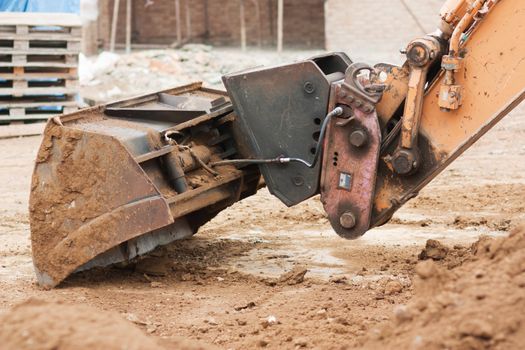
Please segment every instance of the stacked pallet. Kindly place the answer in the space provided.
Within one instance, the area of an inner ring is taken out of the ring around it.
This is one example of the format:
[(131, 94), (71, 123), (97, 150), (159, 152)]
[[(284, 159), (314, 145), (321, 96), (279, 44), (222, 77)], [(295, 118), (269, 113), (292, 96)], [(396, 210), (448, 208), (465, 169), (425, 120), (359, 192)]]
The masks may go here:
[(41, 120), (59, 114), (74, 111), (77, 107), (78, 81), (78, 57), (81, 46), (81, 23), (79, 17), (73, 14), (13, 13), (0, 13), (0, 124), (8, 124), (13, 122)]

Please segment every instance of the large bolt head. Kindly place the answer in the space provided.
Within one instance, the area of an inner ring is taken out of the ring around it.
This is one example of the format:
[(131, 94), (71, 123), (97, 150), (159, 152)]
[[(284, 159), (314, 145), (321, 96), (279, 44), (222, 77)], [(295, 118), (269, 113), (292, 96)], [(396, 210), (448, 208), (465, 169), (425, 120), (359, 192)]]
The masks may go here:
[(350, 143), (355, 147), (363, 147), (368, 141), (368, 136), (366, 132), (366, 131), (360, 129), (354, 131), (350, 134), (349, 139)]
[(309, 94), (311, 94), (315, 92), (315, 85), (311, 82), (307, 81), (304, 85), (304, 91)]
[(340, 216), (340, 223), (343, 228), (347, 229), (351, 229), (355, 227), (357, 222), (355, 215), (352, 212), (348, 211), (347, 211)]
[(411, 64), (413, 64), (417, 66), (423, 66), (428, 63), (428, 62), (430, 58), (430, 54), (428, 48), (424, 45), (420, 43), (416, 43), (410, 47), (407, 51), (407, 57)]
[(417, 169), (418, 165), (417, 157), (414, 151), (409, 150), (405, 149), (401, 149), (396, 151), (392, 158), (391, 162), (395, 172), (401, 175), (408, 175), (412, 173)]

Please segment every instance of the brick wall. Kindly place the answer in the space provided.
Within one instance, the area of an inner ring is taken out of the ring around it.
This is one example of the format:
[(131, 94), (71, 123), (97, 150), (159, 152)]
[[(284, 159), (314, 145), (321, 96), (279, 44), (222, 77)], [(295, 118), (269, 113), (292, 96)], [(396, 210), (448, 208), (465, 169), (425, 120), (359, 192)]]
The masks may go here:
[(355, 60), (373, 63), (380, 61), (398, 63), (403, 59), (398, 50), (405, 47), (408, 42), (417, 36), (434, 31), (437, 27), (439, 9), (445, 0), (326, 0), (325, 8), (326, 20), (326, 49), (333, 51), (345, 51)]
[[(239, 0), (181, 0), (182, 37), (187, 39), (188, 33), (186, 23), (186, 11), (188, 6), (191, 20), (191, 32), (192, 42), (203, 42), (215, 45), (230, 46), (240, 46), (240, 19)], [(284, 0), (284, 43), (286, 47), (303, 48), (324, 48), (325, 44), (324, 19), (324, 0)], [(174, 0), (152, 0), (150, 6), (144, 6), (148, 2), (144, 0), (133, 0), (133, 7), (132, 42), (142, 44), (170, 44), (176, 41), (176, 21)], [(275, 45), (276, 35), (277, 0), (245, 0), (245, 13), (248, 45), (257, 45), (259, 41), (259, 32), (263, 46)], [(99, 36), (102, 46), (107, 48), (109, 44), (111, 16), (113, 9), (113, 0), (99, 0), (100, 13), (99, 22)], [(120, 0), (117, 43), (123, 43), (125, 39), (125, 9), (126, 1)], [(257, 20), (259, 12), (260, 21)]]

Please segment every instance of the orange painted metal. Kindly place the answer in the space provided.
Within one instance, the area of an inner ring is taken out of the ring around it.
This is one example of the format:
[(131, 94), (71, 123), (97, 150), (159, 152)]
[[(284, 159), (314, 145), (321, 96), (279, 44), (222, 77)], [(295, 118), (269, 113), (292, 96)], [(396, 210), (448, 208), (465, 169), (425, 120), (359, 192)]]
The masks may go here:
[(525, 71), (525, 2), (521, 0), (506, 0), (498, 2), (477, 26), (461, 49), (465, 52), (463, 73), (456, 76), (456, 84), (463, 86), (463, 105), (458, 110), (444, 111), (439, 108), (439, 91), (445, 77), (442, 73), (427, 91), (423, 103), (420, 130), (420, 148), (426, 150), (425, 158), (426, 166), (411, 178), (405, 179), (395, 176), (390, 170), (384, 159), (381, 161), (374, 207), (374, 218), (375, 226), (385, 222), (397, 208), (414, 196), (429, 182), (524, 99), (525, 95), (524, 83)]
[(447, 36), (451, 35), (457, 25), (467, 12), (468, 9), (474, 0), (447, 0), (442, 7), (440, 11), (440, 15), (441, 19), (440, 28)]
[(407, 149), (412, 149), (417, 139), (420, 121), (421, 112), (423, 100), (424, 87), (426, 82), (427, 68), (416, 68), (411, 70), (408, 86), (409, 87), (407, 97), (405, 104), (404, 116), (402, 120), (401, 141), (400, 146)]
[(441, 86), (439, 96), (439, 104), (440, 108), (448, 110), (457, 110), (462, 104), (462, 94), (463, 88), (460, 84), (456, 84), (455, 75), (459, 73), (463, 66), (462, 64), (463, 58), (460, 52), (460, 43), (465, 35), (465, 31), (469, 28), (483, 5), (485, 1), (483, 0), (476, 0), (472, 5), (467, 8), (467, 11), (454, 29), (451, 36), (449, 44), (449, 54), (443, 58), (442, 65), (445, 71), (445, 78)]
[(464, 87), (463, 106), (458, 110), (447, 112), (440, 110), (438, 106), (438, 92), (442, 78), (431, 87), (424, 100), (421, 130), (430, 140), (437, 152), (449, 155), (457, 151), (485, 126), (495, 122), (494, 118), (498, 115), (498, 111), (518, 97), (524, 89), (525, 65), (525, 2), (521, 0), (505, 0), (498, 4), (474, 33), (465, 45), (466, 55), (464, 59), (464, 73), (457, 76), (456, 83)]
[(409, 70), (408, 63), (400, 67), (387, 64), (379, 64), (374, 66), (375, 69), (386, 74), (385, 80), (377, 81), (385, 85), (385, 89), (381, 100), (376, 107), (378, 116), (383, 127), (385, 126), (399, 108), (407, 96), (408, 90)]

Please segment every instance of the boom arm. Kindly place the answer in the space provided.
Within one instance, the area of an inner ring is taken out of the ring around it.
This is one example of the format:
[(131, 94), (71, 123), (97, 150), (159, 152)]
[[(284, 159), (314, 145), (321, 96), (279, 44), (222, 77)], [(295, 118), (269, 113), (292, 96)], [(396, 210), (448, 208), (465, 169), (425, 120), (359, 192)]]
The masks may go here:
[[(423, 101), (419, 131), (420, 138), (419, 145), (421, 156), (420, 168), (414, 174), (407, 176), (399, 176), (386, 161), (393, 147), (386, 148), (379, 170), (376, 191), (372, 226), (377, 226), (387, 221), (397, 209), (414, 196), (427, 184), (522, 101), (525, 96), (525, 85), (523, 81), (525, 74), (525, 33), (524, 29), (525, 15), (525, 3), (519, 0), (485, 1), (470, 1), (455, 1), (449, 0), (442, 10), (443, 18), (441, 28), (452, 18), (462, 18), (454, 30), (451, 38), (449, 55), (444, 57), (442, 63), (443, 69), (433, 80), (429, 80)], [(457, 108), (443, 108), (444, 92), (450, 87), (450, 70), (454, 71), (454, 81), (456, 88), (449, 91), (449, 96), (455, 91), (460, 104)], [(455, 8), (464, 9), (467, 3), (466, 13), (461, 17), (462, 11), (453, 14), (448, 10), (456, 3), (461, 4)], [(460, 57), (462, 67), (447, 65), (451, 57)], [(452, 41), (458, 36), (462, 38), (460, 46)], [(471, 18), (472, 22), (467, 26), (460, 25)], [(442, 37), (447, 38), (448, 34), (444, 32)]]
[[(320, 130), (312, 133), (310, 121), (317, 120), (318, 126), (325, 119), (310, 108), (297, 113), (289, 104), (308, 106), (314, 97), (330, 111), (342, 106), (344, 112), (329, 121), (323, 146), (323, 161), (321, 169), (304, 174), (300, 164), (262, 164), (261, 169), (270, 190), (288, 205), (293, 205), (319, 192), (333, 229), (345, 238), (357, 238), (371, 228), (386, 223), (398, 208), (417, 195), (419, 191), (524, 99), (525, 53), (525, 2), (518, 0), (448, 0), (442, 8), (439, 28), (435, 33), (413, 40), (406, 49), (407, 62), (401, 67), (383, 64), (371, 67), (346, 61), (345, 69), (335, 63), (341, 54), (308, 60), (317, 68), (317, 74), (330, 84), (329, 90), (319, 88), (312, 75), (303, 74), (302, 65), (288, 66), (283, 84), (276, 84), (275, 76), (284, 76), (282, 68), (260, 69), (227, 76), (224, 80), (240, 119), (240, 123), (250, 138), (251, 156), (258, 159), (288, 157), (301, 153), (308, 161), (308, 148), (315, 149)], [(312, 181), (312, 177), (320, 179), (319, 183)]]

